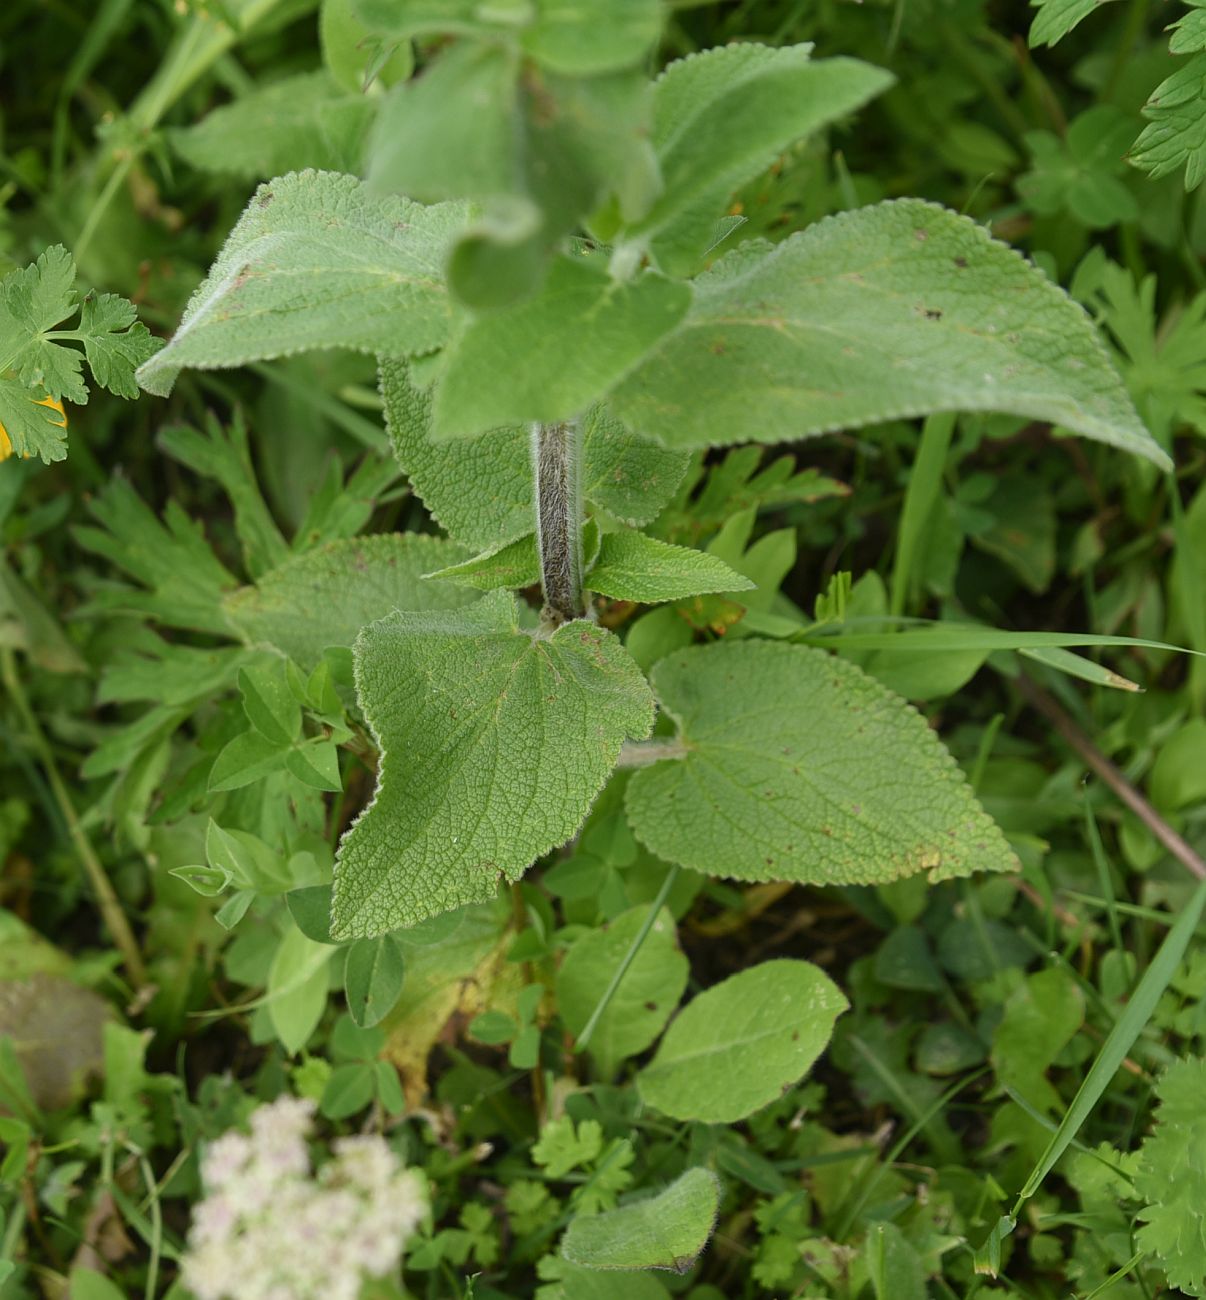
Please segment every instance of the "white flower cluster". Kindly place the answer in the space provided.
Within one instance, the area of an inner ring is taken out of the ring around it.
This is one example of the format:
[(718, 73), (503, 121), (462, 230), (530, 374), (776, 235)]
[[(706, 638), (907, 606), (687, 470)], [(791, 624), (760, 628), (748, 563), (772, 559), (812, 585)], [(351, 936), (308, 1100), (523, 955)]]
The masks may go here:
[(422, 1176), (404, 1169), (383, 1138), (371, 1136), (336, 1139), (333, 1157), (313, 1176), (307, 1146), (314, 1108), (313, 1102), (284, 1097), (257, 1109), (251, 1117), (251, 1134), (230, 1131), (208, 1146), (201, 1165), (206, 1198), (196, 1206), (182, 1267), (184, 1285), (199, 1300), (356, 1300), (366, 1279), (382, 1277), (397, 1268), (407, 1238), (428, 1210)]

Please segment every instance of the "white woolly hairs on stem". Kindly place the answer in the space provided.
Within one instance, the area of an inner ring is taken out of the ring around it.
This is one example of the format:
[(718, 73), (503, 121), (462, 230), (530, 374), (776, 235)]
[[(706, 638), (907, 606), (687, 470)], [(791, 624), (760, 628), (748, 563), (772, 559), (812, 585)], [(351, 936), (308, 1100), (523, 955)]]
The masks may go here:
[(538, 546), (547, 616), (558, 623), (582, 616), (582, 497), (580, 463), (581, 441), (579, 423), (574, 420), (548, 424), (533, 424), (531, 433)]

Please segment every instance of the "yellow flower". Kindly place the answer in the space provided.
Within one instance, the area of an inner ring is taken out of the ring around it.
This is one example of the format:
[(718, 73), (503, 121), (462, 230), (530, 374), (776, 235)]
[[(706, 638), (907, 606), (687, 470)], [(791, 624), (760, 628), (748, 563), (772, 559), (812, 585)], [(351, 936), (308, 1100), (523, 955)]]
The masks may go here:
[[(61, 421), (52, 422), (61, 428), (67, 428), (67, 418), (61, 400), (49, 397), (37, 399), (37, 403), (54, 409), (62, 416)], [(12, 442), (2, 422), (0, 422), (0, 462), (8, 458), (13, 452)], [(25, 453), (27, 459), (29, 453)]]

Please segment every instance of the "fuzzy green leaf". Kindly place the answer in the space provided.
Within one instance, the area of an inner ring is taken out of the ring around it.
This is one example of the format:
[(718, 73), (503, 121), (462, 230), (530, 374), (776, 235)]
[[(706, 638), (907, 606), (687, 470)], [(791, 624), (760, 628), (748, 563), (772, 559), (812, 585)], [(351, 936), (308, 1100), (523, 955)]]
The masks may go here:
[(598, 1270), (666, 1269), (685, 1274), (705, 1247), (715, 1226), (721, 1190), (715, 1174), (702, 1166), (687, 1170), (673, 1183), (659, 1193), (598, 1214), (576, 1216), (568, 1225), (561, 1247), (563, 1257), (575, 1264)]
[(307, 166), (323, 170), (350, 171), (358, 166), (363, 141), (374, 112), (373, 102), (363, 94), (345, 92), (327, 71), (296, 74), (252, 91), (235, 102), (212, 111), (194, 126), (170, 132), (171, 147), (188, 163), (204, 171), (251, 180), (262, 180)]
[(748, 42), (708, 50), (671, 64), (655, 85), (654, 142), (663, 175), (663, 194), (645, 217), (625, 233), (626, 238), (650, 245), (660, 265), (673, 274), (688, 273), (713, 240), (716, 221), (730, 193), (766, 169), (789, 145), (854, 110), (889, 87), (894, 79), (889, 72), (852, 59), (810, 60), (811, 45), (772, 48)]
[(176, 333), (165, 349), (138, 370), (138, 381), (147, 391), (166, 396), (182, 368), (222, 368), (313, 349), (340, 347), (398, 357), (429, 351), (445, 343), (454, 313), (443, 279), (443, 263), (452, 237), (464, 227), (465, 209), (458, 203), (424, 207), (399, 197), (373, 198), (355, 177), (307, 170), (278, 178), (258, 188), (204, 281), (193, 296)]
[(756, 585), (714, 555), (665, 542), (634, 531), (604, 534), (598, 560), (586, 577), (586, 586), (591, 590), (608, 597), (645, 603), (655, 603), (680, 599), (694, 595), (751, 589)]
[(400, 193), (428, 202), (454, 198), (480, 199), (483, 211), (449, 258), (448, 280), (455, 293), (474, 307), (499, 307), (522, 297), (538, 286), (557, 242), (614, 196), (618, 211), (631, 220), (643, 215), (657, 192), (657, 171), (648, 137), (651, 96), (649, 81), (637, 70), (584, 78), (548, 71), (535, 76), (516, 45), (503, 42), (459, 42), (444, 50), (418, 77), (396, 86), (383, 103), (369, 146), (369, 184), (374, 191)]
[(934, 882), (981, 870), (1012, 871), (1018, 865), (1002, 833), (981, 808), (953, 758), (914, 708), (849, 662), (800, 646), (756, 640), (686, 649), (660, 660), (651, 677), (661, 706), (679, 725), (685, 756), (636, 771), (628, 786), (627, 805), (634, 832), (659, 857), (700, 870), (747, 880), (791, 880), (815, 884), (880, 884), (922, 871)]
[[(489, 549), (522, 536), (532, 529), (534, 489), (529, 429), (519, 426), (496, 430), (478, 438), (441, 442), (431, 440), (431, 396), (411, 383), (404, 363), (381, 361), (380, 383), (388, 426), (397, 459), (430, 513), (454, 538), (476, 548)], [(669, 501), (686, 471), (691, 453), (672, 450), (632, 434), (598, 404), (584, 415), (581, 431), (584, 499), (622, 522), (637, 526), (650, 522)]]
[(796, 439), (838, 429), (946, 410), (999, 411), (1051, 422), (1138, 454), (1165, 469), (1170, 463), (1143, 426), (1084, 309), (1025, 260), (968, 219), (919, 200), (898, 200), (832, 216), (772, 248), (742, 247), (696, 281), (694, 307), (608, 399), (613, 411), (635, 430), (679, 447)]
[(1190, 1058), (1173, 1063), (1157, 1083), (1158, 1105), (1155, 1130), (1142, 1144), (1135, 1188), (1147, 1204), (1138, 1217), (1145, 1222), (1136, 1235), (1138, 1247), (1157, 1256), (1171, 1286), (1193, 1296), (1206, 1296), (1206, 1107), (1206, 1059)]
[[(449, 582), (483, 591), (505, 588), (514, 590), (536, 585), (541, 581), (540, 559), (535, 533), (529, 533), (513, 541), (490, 549), (458, 564), (427, 574), (426, 578)], [(592, 518), (587, 520), (583, 528), (583, 550), (586, 563), (591, 564), (599, 553), (600, 543), (599, 528)]]
[(624, 739), (645, 737), (653, 725), (653, 701), (646, 681), (617, 638), (584, 620), (566, 624), (548, 638), (534, 638), (518, 631), (514, 598), (497, 591), (457, 613), (396, 613), (363, 629), (354, 647), (358, 700), (382, 750), (376, 798), (341, 841), (336, 866), (332, 932), (339, 938), (372, 936), (493, 895), (500, 878), (516, 880), (534, 860), (574, 834), (615, 762)]
[(423, 575), (463, 558), (464, 551), (451, 542), (418, 534), (384, 534), (337, 541), (296, 556), (267, 574), (256, 584), (228, 594), (222, 607), (229, 622), (248, 643), (274, 645), (308, 671), (316, 666), (327, 647), (351, 647), (360, 628), (398, 609), (419, 610), (457, 609), (477, 599), (476, 593), (439, 581), (424, 580)]
[(369, 182), (375, 193), (400, 192), (426, 203), (451, 198), (475, 198), (522, 191), (521, 160), (517, 133), (520, 95), (518, 58), (501, 45), (464, 42), (449, 47), (418, 77), (396, 87), (385, 102), (372, 141)]
[(696, 997), (671, 1024), (652, 1062), (637, 1077), (642, 1100), (672, 1118), (710, 1123), (734, 1123), (770, 1103), (810, 1068), (829, 1041), (836, 1019), (849, 1005), (841, 992), (822, 970), (804, 961), (780, 959), (762, 963), (727, 979)]
[(621, 285), (611, 279), (602, 266), (566, 256), (557, 259), (541, 291), (516, 305), (475, 318), (452, 345), (433, 400), (433, 435), (438, 438), (467, 438), (503, 426), (537, 421), (554, 422), (575, 418), (593, 402), (601, 398), (681, 320), (691, 299), (690, 286), (649, 273)]
[(530, 533), (513, 542), (505, 543), (469, 559), (426, 575), (428, 579), (448, 582), (486, 592), (498, 588), (519, 589), (540, 582), (540, 561), (535, 535)]

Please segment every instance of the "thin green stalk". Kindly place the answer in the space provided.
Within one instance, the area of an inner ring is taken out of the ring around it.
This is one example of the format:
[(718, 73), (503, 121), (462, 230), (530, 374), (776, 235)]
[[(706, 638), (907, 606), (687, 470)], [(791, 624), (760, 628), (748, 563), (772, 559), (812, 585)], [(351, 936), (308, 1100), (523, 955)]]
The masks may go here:
[(153, 1300), (156, 1295), (163, 1234), (162, 1210), (155, 1178), (149, 1160), (140, 1150), (138, 1156), (140, 1168), (150, 1196), (151, 1241), (145, 1291), (146, 1300)]
[(580, 472), (581, 437), (577, 421), (532, 425), (532, 451), (535, 481), (537, 536), (547, 620), (557, 624), (581, 617), (585, 611), (583, 602), (582, 499)]
[(140, 990), (147, 984), (147, 974), (137, 942), (102, 864), (81, 824), (48, 742), (29, 701), (16, 669), (14, 652), (6, 648), (0, 651), (0, 676), (26, 730), (28, 740), (43, 768), (48, 783), (65, 820), (69, 835), (92, 888), (105, 926), (122, 956), (123, 963), (133, 985)]
[(586, 1048), (599, 1022), (644, 943), (671, 890), (679, 872), (679, 866), (675, 863), (669, 869), (642, 925), (579, 1036), (575, 1045), (575, 1052), (581, 1052)]
[(1105, 1294), (1118, 1282), (1130, 1275), (1143, 1261), (1145, 1257), (1143, 1252), (1137, 1253), (1120, 1268), (1114, 1272), (1097, 1287), (1085, 1296), (1082, 1300), (1092, 1300)]
[(80, 234), (74, 242), (73, 253), (77, 263), (82, 261), (89, 245), (102, 219), (118, 190), (127, 177), (136, 158), (132, 153), (122, 157), (108, 177), (98, 197), (92, 204)]

